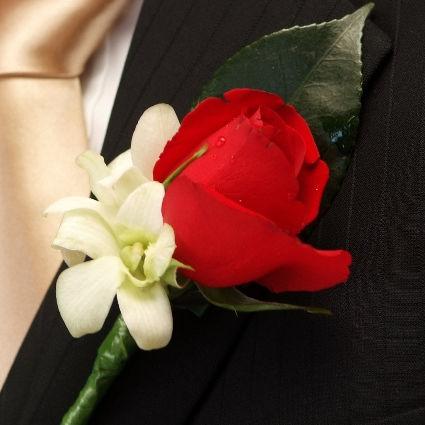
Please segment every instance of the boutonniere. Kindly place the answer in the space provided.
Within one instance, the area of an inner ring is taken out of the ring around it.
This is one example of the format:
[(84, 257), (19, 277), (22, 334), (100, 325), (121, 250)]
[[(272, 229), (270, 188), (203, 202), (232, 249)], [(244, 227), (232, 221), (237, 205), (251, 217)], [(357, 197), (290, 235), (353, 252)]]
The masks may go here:
[(373, 5), (368, 5), (339, 20), (282, 30), (264, 37), (239, 51), (222, 66), (203, 89), (192, 110), (180, 123), (172, 107), (164, 104), (155, 105), (144, 112), (134, 132), (130, 149), (107, 165), (101, 156), (89, 151), (77, 158), (77, 164), (88, 172), (94, 199), (73, 197), (60, 200), (46, 209), (46, 214), (64, 214), (53, 247), (60, 250), (69, 268), (62, 272), (57, 281), (57, 300), (60, 313), (71, 334), (76, 337), (100, 331), (116, 296), (121, 313), (99, 350), (89, 379), (61, 423), (69, 425), (85, 424), (99, 401), (137, 347), (144, 350), (158, 349), (167, 345), (173, 334), (172, 308), (188, 308), (200, 315), (208, 303), (237, 312), (255, 312), (265, 310), (302, 310), (309, 313), (330, 314), (324, 308), (262, 301), (245, 295), (243, 285), (253, 281), (276, 293), (291, 291), (316, 291), (334, 286), (348, 280), (351, 254), (344, 250), (320, 250), (309, 244), (307, 238), (320, 217), (330, 206), (343, 181), (354, 147), (361, 98), (361, 40), (363, 25)]

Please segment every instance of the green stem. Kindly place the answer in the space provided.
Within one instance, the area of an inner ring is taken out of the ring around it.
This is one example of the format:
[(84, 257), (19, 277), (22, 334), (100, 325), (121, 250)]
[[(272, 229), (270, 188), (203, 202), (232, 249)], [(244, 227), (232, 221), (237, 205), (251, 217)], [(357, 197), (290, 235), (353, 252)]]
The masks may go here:
[(85, 385), (80, 392), (77, 399), (62, 419), (61, 425), (84, 425), (88, 423), (91, 415), (96, 407), (116, 378), (120, 373), (131, 355), (136, 351), (137, 347), (120, 314), (109, 333), (99, 348), (93, 367), (92, 371)]
[(188, 166), (194, 161), (202, 156), (206, 153), (208, 149), (208, 145), (203, 145), (194, 155), (185, 161), (178, 167), (164, 180), (163, 184), (166, 189), (176, 177)]

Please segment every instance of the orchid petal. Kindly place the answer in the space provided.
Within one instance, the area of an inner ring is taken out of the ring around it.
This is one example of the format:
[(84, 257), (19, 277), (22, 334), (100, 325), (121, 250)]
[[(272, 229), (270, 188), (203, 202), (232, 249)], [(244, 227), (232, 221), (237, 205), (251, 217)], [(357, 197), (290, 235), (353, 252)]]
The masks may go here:
[(103, 209), (101, 203), (93, 199), (84, 197), (66, 197), (58, 200), (50, 205), (42, 214), (46, 216), (53, 214), (63, 214), (69, 211), (77, 209), (85, 209), (95, 211), (100, 213)]
[(71, 267), (81, 263), (84, 262), (86, 256), (83, 252), (75, 250), (70, 250), (62, 247), (61, 251), (64, 262), (66, 263), (68, 267)]
[(110, 175), (110, 170), (106, 165), (102, 156), (89, 150), (78, 156), (76, 162), (82, 168), (89, 174), (89, 178), (91, 190), (98, 200), (107, 205), (115, 205), (115, 200), (113, 192), (110, 188), (103, 185), (99, 185), (99, 182)]
[(114, 255), (119, 256), (119, 246), (111, 229), (105, 220), (98, 214), (92, 211), (86, 210), (74, 210), (65, 214), (53, 244), (54, 248), (64, 249), (83, 252), (90, 258), (95, 259), (103, 256)]
[(112, 222), (116, 214), (117, 208), (112, 206), (108, 206), (96, 200), (90, 198), (78, 197), (67, 197), (59, 200), (50, 205), (42, 214), (46, 217), (53, 214), (65, 214), (65, 213), (77, 210), (82, 211), (90, 211), (98, 214), (108, 222)]
[(120, 206), (127, 196), (141, 184), (149, 181), (143, 175), (139, 169), (133, 165), (133, 163), (130, 149), (128, 149), (113, 160), (108, 166), (111, 175), (100, 180), (99, 184), (109, 188), (112, 188), (115, 193), (116, 201)]
[(72, 336), (78, 337), (91, 333), (95, 333), (101, 329), (109, 311), (118, 287), (120, 286), (124, 278), (124, 266), (118, 257), (104, 257), (96, 260), (89, 261), (70, 268), (62, 272), (57, 281), (56, 294), (59, 311), (68, 329)]
[(88, 150), (78, 156), (76, 160), (78, 166), (85, 170), (89, 175), (91, 187), (95, 184), (100, 180), (110, 174), (108, 167), (106, 165), (102, 156), (92, 151)]
[(125, 246), (121, 251), (121, 258), (123, 262), (128, 268), (131, 272), (135, 272), (139, 265), (142, 258), (144, 254), (144, 250), (143, 245), (139, 242), (134, 243), (136, 244)]
[(132, 192), (142, 184), (148, 181), (143, 175), (138, 168), (133, 166), (123, 171), (120, 175), (116, 172), (100, 180), (96, 185), (104, 192), (111, 193), (116, 205), (121, 205)]
[(149, 350), (161, 348), (167, 345), (171, 338), (173, 326), (171, 307), (168, 297), (165, 290), (161, 284), (157, 283), (147, 288), (140, 289), (126, 281), (117, 291), (117, 298), (121, 313), (130, 333), (140, 348), (145, 350)]
[(174, 232), (171, 226), (165, 223), (157, 240), (157, 241), (149, 245), (145, 254), (144, 269), (144, 273), (147, 279), (158, 281), (165, 272), (169, 266), (176, 247)]
[(119, 155), (113, 160), (107, 166), (111, 174), (120, 176), (121, 175), (133, 166), (133, 163), (130, 148)]
[(142, 115), (137, 125), (132, 138), (131, 147), (132, 158), (134, 163), (148, 179), (153, 180), (153, 168), (164, 148), (168, 140), (172, 138), (179, 128), (180, 124), (177, 116), (174, 110), (170, 105), (164, 104), (158, 104), (147, 109)]
[(128, 271), (127, 276), (127, 281), (133, 285), (134, 286), (140, 288), (145, 288), (152, 287), (153, 285), (157, 283), (157, 282), (150, 280), (151, 279), (142, 278), (142, 276), (136, 277)]
[[(161, 209), (163, 199), (165, 194), (165, 190), (162, 184), (157, 182), (150, 182), (142, 185), (130, 194), (119, 210), (117, 216), (117, 222), (119, 227), (123, 227), (125, 229), (120, 229), (120, 237), (123, 237), (127, 243), (132, 243), (137, 242), (132, 238), (142, 238), (149, 241), (155, 240), (159, 234), (163, 225), (163, 221)], [(129, 229), (126, 233), (125, 228)]]

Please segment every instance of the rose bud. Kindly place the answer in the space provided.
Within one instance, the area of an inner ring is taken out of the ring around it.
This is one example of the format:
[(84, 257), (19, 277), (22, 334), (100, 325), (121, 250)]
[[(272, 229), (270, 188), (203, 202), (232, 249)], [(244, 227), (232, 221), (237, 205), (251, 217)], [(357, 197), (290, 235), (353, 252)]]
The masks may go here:
[(177, 246), (174, 258), (193, 267), (194, 271), (184, 271), (185, 275), (206, 286), (227, 287), (255, 281), (275, 292), (290, 291), (315, 291), (334, 286), (348, 279), (351, 254), (343, 250), (319, 250), (301, 241), (297, 235), (317, 217), (323, 192), (329, 177), (329, 167), (320, 158), (317, 147), (307, 123), (294, 107), (285, 103), (279, 96), (258, 90), (236, 89), (225, 93), (223, 98), (207, 98), (183, 119), (180, 129), (168, 143), (154, 168), (154, 180), (163, 181), (205, 144), (208, 148), (205, 154), (188, 165), (172, 182), (167, 189), (163, 205), (164, 220), (174, 228)]

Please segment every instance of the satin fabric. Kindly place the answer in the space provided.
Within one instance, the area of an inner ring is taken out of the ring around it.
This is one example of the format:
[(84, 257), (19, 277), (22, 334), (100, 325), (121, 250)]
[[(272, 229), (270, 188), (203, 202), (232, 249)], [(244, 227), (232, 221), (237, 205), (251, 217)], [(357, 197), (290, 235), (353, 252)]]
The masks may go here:
[(107, 30), (112, 24), (128, 1), (125, 0), (0, 0), (0, 76), (7, 76), (11, 75), (18, 76), (27, 75), (49, 77), (72, 77), (79, 76), (83, 71), (85, 63), (102, 40)]
[(43, 219), (42, 212), (50, 203), (64, 196), (89, 194), (89, 187), (85, 174), (75, 166), (75, 158), (88, 147), (83, 112), (80, 77), (88, 60), (126, 4), (128, 0), (0, 0), (0, 241), (1, 256), (0, 267), (0, 385), (3, 380), (43, 296), (61, 261), (61, 255), (49, 248), (57, 229), (58, 219)]

